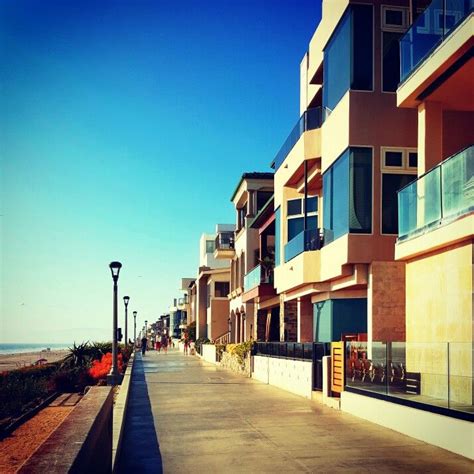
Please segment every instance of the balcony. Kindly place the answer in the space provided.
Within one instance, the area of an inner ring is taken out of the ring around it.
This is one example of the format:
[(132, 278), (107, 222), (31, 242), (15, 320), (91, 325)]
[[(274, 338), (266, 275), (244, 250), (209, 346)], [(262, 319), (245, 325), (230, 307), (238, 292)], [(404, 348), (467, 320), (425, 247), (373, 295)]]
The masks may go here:
[(416, 20), (400, 41), (400, 63), (401, 83), (405, 81), (422, 63), (425, 58), (453, 32), (474, 9), (473, 2), (468, 2), (461, 0), (434, 0)]
[(320, 128), (323, 123), (326, 116), (326, 110), (322, 106), (306, 110), (298, 121), (275, 157), (271, 165), (276, 172), (300, 138), (304, 132)]
[(302, 232), (297, 235), (286, 244), (284, 249), (285, 263), (294, 258), (300, 254), (306, 251), (320, 250), (322, 246), (322, 240), (320, 232), (320, 229), (309, 229)]
[(273, 285), (273, 268), (265, 269), (262, 265), (258, 265), (244, 276), (244, 287), (243, 302), (249, 301), (257, 296), (261, 298), (264, 297), (275, 296), (275, 291)]
[(235, 243), (234, 232), (222, 232), (217, 235), (215, 240), (215, 244), (214, 259), (232, 259), (235, 254), (235, 249), (234, 245)]
[(397, 240), (401, 241), (445, 223), (452, 221), (461, 216), (474, 211), (474, 145), (471, 146), (452, 156), (398, 192), (399, 236)]

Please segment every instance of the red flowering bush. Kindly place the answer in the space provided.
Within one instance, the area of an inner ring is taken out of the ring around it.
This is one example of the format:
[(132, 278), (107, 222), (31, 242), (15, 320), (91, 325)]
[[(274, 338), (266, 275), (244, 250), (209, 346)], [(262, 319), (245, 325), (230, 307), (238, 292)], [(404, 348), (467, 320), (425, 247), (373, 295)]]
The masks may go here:
[[(89, 374), (94, 380), (105, 379), (110, 371), (112, 366), (112, 353), (108, 352), (102, 356), (100, 360), (94, 360), (89, 370)], [(123, 371), (123, 360), (122, 355), (120, 352), (118, 355), (118, 371), (121, 372)]]

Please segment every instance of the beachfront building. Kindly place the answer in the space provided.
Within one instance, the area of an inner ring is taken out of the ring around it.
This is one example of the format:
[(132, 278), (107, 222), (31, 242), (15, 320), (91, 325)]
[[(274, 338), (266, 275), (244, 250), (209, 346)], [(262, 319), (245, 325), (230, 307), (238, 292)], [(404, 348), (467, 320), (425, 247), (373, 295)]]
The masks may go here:
[(415, 110), (418, 115), (418, 174), (416, 180), (399, 192), (399, 235), (396, 247), (396, 260), (405, 262), (406, 286), (406, 364), (408, 370), (420, 374), (420, 391), (427, 403), (435, 403), (451, 409), (472, 412), (474, 399), (473, 380), (473, 300), (474, 166), (474, 61), (472, 57), (474, 38), (473, 1), (433, 1), (416, 19), (400, 42), (401, 60), (401, 81), (397, 91), (398, 107)]
[(234, 234), (223, 232), (217, 234), (214, 258), (226, 260), (231, 259), (229, 300), (230, 304), (228, 316), (228, 329), (230, 333), (230, 339), (234, 342), (241, 342), (253, 338), (256, 326), (254, 303), (252, 299), (244, 300), (243, 295), (244, 291), (244, 276), (259, 264), (259, 238), (258, 229), (252, 228), (250, 224), (255, 217), (273, 195), (273, 173), (259, 172), (249, 172), (242, 175), (231, 198), (236, 214), (236, 225)]
[(215, 234), (203, 234), (200, 239), (200, 257), (198, 275), (194, 284), (191, 283), (191, 295), (194, 301), (194, 309), (196, 324), (196, 337), (214, 340), (227, 332), (228, 326), (229, 302), (227, 296), (230, 290), (230, 259), (218, 259), (214, 258), (216, 238), (219, 234), (227, 233), (233, 234), (235, 228), (234, 224), (217, 224)]
[(280, 341), (280, 301), (273, 284), (273, 272), (275, 264), (275, 223), (274, 198), (273, 194), (249, 223), (250, 229), (258, 230), (258, 242), (255, 266), (245, 274), (242, 298), (243, 303), (253, 305), (254, 313), (251, 317), (254, 321), (254, 338), (259, 341)]
[(394, 261), (394, 251), (397, 234), (397, 190), (417, 177), (417, 118), (415, 110), (397, 108), (396, 89), (399, 79), (398, 41), (408, 27), (409, 0), (373, 1), (325, 0), (322, 4), (322, 17), (301, 64), (300, 108), (301, 116), (272, 163), (275, 173), (275, 204), (276, 248), (274, 278), (276, 290), (280, 297), (280, 339), (287, 341), (338, 341), (346, 337), (375, 340), (405, 340), (404, 263)]

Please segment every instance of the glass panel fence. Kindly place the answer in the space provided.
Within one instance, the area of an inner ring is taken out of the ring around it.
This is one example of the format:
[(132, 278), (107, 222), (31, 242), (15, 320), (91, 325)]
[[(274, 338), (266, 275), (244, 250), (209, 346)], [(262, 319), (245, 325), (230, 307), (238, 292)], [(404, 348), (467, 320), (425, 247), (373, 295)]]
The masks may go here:
[(437, 221), (466, 213), (474, 210), (474, 146), (470, 146), (446, 160), (411, 184), (399, 191), (398, 196), (399, 228), (399, 238), (408, 235)]
[(275, 157), (274, 162), (274, 167), (275, 171), (279, 168), (301, 136), (306, 131), (316, 129), (321, 127), (325, 117), (324, 111), (322, 107), (317, 107), (306, 110), (295, 125), (284, 143)]
[(419, 16), (400, 41), (400, 73), (401, 81), (405, 80), (410, 74), (424, 59), (432, 51), (461, 23), (473, 9), (474, 3), (472, 0), (433, 0), (429, 6)]
[(460, 214), (474, 209), (474, 146), (471, 146), (456, 155), (442, 164), (442, 203), (443, 217)]
[(321, 244), (320, 229), (308, 229), (301, 232), (288, 242), (285, 246), (285, 262), (287, 262), (298, 255), (305, 251), (311, 251), (320, 249), (322, 245)]
[(405, 342), (348, 342), (346, 346), (346, 386), (373, 393), (377, 393), (410, 400), (420, 403), (474, 414), (473, 357), (473, 343), (427, 343)]
[(256, 287), (260, 285), (261, 281), (261, 267), (262, 266), (258, 265), (256, 267), (247, 274), (245, 275), (244, 280), (244, 290), (247, 291)]
[(417, 226), (417, 181), (415, 181), (404, 188), (398, 193), (399, 225), (399, 235), (402, 236), (407, 235), (416, 230)]

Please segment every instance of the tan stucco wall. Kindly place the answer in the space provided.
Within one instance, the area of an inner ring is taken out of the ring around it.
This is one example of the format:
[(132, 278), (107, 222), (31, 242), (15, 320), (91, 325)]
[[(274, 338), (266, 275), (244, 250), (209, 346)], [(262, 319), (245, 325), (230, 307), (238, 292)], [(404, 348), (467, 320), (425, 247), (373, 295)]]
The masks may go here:
[(407, 343), (407, 370), (422, 373), (422, 394), (443, 398), (448, 398), (448, 342), (449, 346), (450, 400), (472, 404), (472, 383), (473, 299), (473, 246), (470, 242), (448, 248), (433, 254), (408, 262), (406, 266), (406, 321)]

